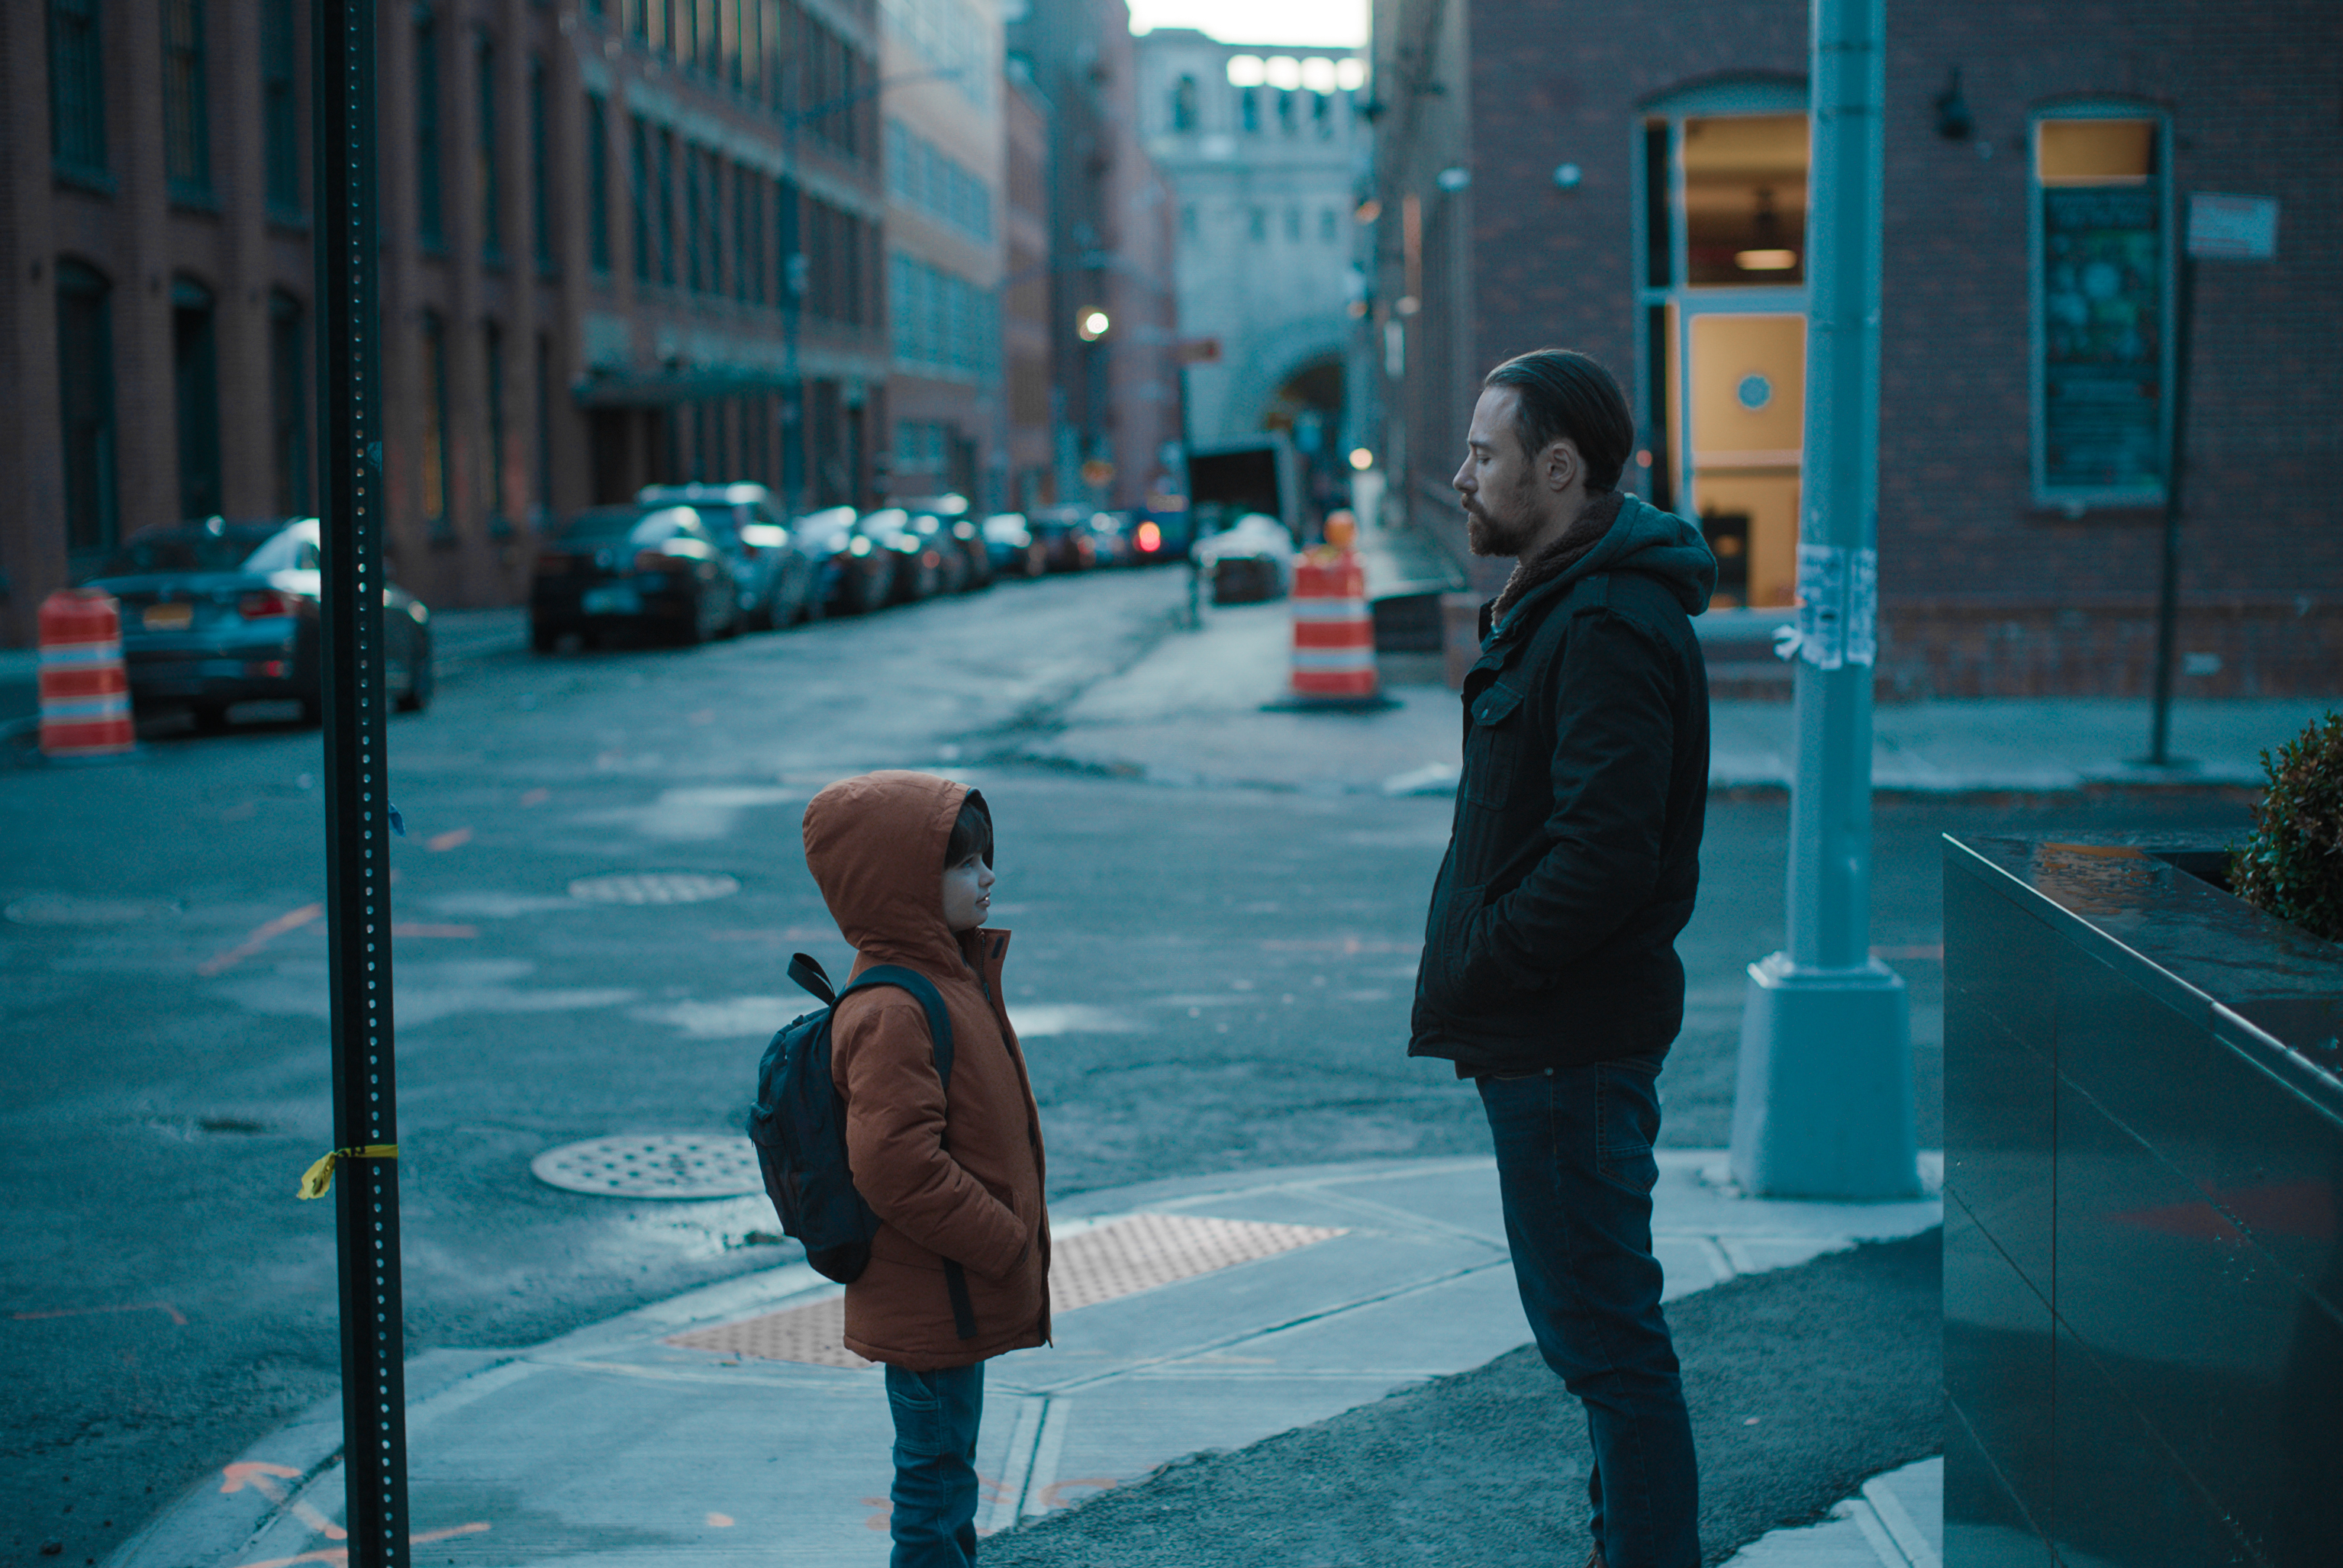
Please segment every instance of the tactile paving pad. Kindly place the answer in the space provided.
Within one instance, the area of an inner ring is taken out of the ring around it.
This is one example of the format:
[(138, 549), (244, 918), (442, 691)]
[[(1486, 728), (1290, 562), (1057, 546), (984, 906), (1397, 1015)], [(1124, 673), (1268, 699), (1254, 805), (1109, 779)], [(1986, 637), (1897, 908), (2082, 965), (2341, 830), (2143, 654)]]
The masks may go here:
[[(1140, 1213), (1055, 1239), (1051, 1268), (1051, 1312), (1064, 1313), (1215, 1271), (1310, 1245), (1343, 1233), (1340, 1229), (1224, 1220), (1180, 1214)], [(695, 1331), (669, 1339), (669, 1344), (747, 1357), (854, 1369), (870, 1364), (843, 1347), (843, 1296), (833, 1297), (744, 1321)]]

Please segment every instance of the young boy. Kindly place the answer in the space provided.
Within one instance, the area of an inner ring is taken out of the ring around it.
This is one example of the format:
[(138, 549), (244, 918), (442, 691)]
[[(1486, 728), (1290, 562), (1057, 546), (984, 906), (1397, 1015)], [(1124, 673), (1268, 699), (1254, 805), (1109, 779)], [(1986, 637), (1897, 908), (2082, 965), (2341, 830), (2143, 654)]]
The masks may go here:
[(845, 1103), (850, 1167), (857, 1187), (881, 1221), (866, 1271), (845, 1292), (846, 1347), (881, 1364), (895, 1426), (891, 1568), (966, 1568), (977, 1553), (975, 1455), (985, 1359), (1049, 1341), (1048, 1235), (1039, 1115), (1015, 1035), (1001, 1002), (1001, 970), (1010, 932), (984, 930), (993, 884), (991, 819), (978, 792), (939, 777), (891, 770), (845, 779), (820, 791), (803, 819), (807, 862), (845, 940), (858, 950), (854, 974), (877, 964), (904, 965), (932, 980), (944, 1002), (955, 1045), (948, 1094), (938, 1075), (927, 1017), (916, 997), (879, 985), (844, 998), (832, 1016), (833, 1077)]

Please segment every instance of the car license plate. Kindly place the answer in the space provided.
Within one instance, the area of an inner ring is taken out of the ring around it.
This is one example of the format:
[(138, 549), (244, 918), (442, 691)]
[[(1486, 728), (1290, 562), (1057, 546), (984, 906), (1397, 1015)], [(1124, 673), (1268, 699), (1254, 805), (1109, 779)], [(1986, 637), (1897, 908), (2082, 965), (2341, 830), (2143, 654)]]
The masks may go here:
[(160, 603), (146, 607), (143, 612), (142, 624), (147, 630), (163, 631), (186, 630), (192, 624), (193, 606), (186, 603)]
[(627, 588), (606, 588), (588, 591), (583, 597), (581, 608), (586, 614), (621, 615), (640, 613), (642, 607), (639, 596), (634, 589)]

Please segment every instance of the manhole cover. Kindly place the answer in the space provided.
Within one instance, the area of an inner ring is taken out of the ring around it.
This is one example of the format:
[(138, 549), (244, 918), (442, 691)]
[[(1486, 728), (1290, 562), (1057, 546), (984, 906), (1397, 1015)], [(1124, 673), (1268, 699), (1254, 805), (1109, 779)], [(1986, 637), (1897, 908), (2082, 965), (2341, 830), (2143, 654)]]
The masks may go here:
[(741, 1135), (661, 1133), (610, 1137), (566, 1145), (545, 1151), (532, 1161), (531, 1171), (538, 1180), (560, 1189), (593, 1194), (641, 1199), (689, 1200), (725, 1198), (759, 1193), (765, 1190), (753, 1146)]
[(13, 923), (38, 926), (72, 927), (101, 927), (128, 925), (177, 915), (180, 906), (171, 901), (92, 898), (58, 894), (44, 894), (21, 899), (5, 906), (5, 918)]
[(690, 903), (721, 898), (739, 892), (740, 885), (735, 878), (721, 874), (692, 872), (615, 873), (579, 879), (568, 884), (569, 896), (582, 900), (635, 905)]

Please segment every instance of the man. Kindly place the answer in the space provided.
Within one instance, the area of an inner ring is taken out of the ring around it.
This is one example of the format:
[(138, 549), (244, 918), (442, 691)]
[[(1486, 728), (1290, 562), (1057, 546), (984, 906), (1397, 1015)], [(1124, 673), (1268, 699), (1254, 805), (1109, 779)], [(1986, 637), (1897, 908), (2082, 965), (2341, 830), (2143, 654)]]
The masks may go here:
[(1696, 528), (1615, 489), (1634, 434), (1624, 399), (1610, 374), (1584, 354), (1547, 348), (1510, 360), (1487, 375), (1473, 416), (1466, 459), (1455, 477), (1474, 553), (1517, 560), (1504, 590), (1481, 612), (1482, 654), (1464, 679), (1464, 753), (1451, 846), (1432, 897), (1409, 1053), (1447, 1059), (1479, 1088), (1494, 1141), (1505, 1221), (1523, 1303), (1544, 1357), (1586, 1409), (1593, 1448), (1590, 1568), (1695, 1568), (1700, 1562), (1694, 1450), (1650, 1240), (1659, 1067), (1681, 1024), (1684, 979), (1673, 943), (1693, 911), (1709, 765), (1704, 664), (1688, 618), (1707, 607), (1715, 565)]

